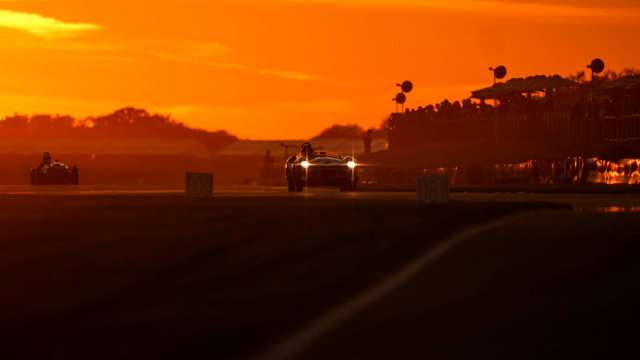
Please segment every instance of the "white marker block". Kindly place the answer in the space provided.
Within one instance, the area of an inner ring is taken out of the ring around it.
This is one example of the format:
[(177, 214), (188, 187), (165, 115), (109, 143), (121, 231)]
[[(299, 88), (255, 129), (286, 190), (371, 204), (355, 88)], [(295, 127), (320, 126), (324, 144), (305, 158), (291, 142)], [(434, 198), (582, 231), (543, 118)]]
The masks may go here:
[(186, 176), (185, 189), (185, 193), (187, 197), (213, 197), (213, 192), (214, 174), (208, 173), (187, 173)]
[(417, 177), (417, 201), (422, 204), (443, 203), (447, 203), (449, 200), (449, 180), (447, 175), (428, 175), (424, 176)]

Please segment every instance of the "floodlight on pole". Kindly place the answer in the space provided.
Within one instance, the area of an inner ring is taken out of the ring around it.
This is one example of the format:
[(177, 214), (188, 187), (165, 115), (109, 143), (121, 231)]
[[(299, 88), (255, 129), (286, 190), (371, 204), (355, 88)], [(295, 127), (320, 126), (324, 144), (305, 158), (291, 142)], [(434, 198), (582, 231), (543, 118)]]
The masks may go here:
[(398, 112), (398, 105), (402, 106), (402, 110), (404, 111), (404, 104), (406, 103), (407, 99), (406, 95), (402, 92), (400, 93), (399, 93), (391, 100), (395, 102), (396, 106), (396, 112)]
[(403, 112), (404, 110), (404, 104), (406, 103), (407, 99), (407, 98), (406, 94), (410, 93), (414, 88), (414, 86), (412, 82), (407, 80), (401, 83), (397, 83), (396, 86), (400, 88), (401, 92), (396, 95), (392, 100), (396, 105), (396, 114), (398, 111), (398, 106), (400, 105), (402, 109)]
[(602, 59), (598, 58), (596, 58), (588, 65), (586, 66), (591, 70), (592, 74), (592, 82), (594, 79), (596, 74), (599, 74), (603, 72), (605, 68), (605, 63)]
[(493, 74), (494, 85), (496, 84), (498, 79), (499, 80), (504, 79), (507, 75), (508, 72), (506, 67), (502, 65), (495, 67), (490, 67), (489, 69)]
[(396, 84), (396, 86), (400, 87), (402, 91), (402, 92), (406, 94), (411, 92), (413, 90), (414, 86), (412, 82), (410, 81), (404, 81), (404, 82)]

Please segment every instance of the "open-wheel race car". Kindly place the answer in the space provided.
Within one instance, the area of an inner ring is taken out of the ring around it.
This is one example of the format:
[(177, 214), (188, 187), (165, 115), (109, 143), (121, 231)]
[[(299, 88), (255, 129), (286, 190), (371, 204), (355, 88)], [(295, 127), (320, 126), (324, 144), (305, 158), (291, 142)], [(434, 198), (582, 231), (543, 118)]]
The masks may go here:
[(357, 174), (357, 164), (354, 158), (350, 156), (343, 156), (322, 151), (314, 151), (310, 143), (306, 143), (301, 146), (299, 154), (288, 159), (285, 166), (287, 183), (289, 192), (298, 192), (303, 191), (305, 187), (337, 187), (342, 191), (356, 191), (358, 179)]
[(43, 154), (43, 159), (41, 163), (38, 167), (31, 170), (31, 185), (79, 185), (79, 169), (75, 166), (69, 166), (52, 158), (49, 152)]

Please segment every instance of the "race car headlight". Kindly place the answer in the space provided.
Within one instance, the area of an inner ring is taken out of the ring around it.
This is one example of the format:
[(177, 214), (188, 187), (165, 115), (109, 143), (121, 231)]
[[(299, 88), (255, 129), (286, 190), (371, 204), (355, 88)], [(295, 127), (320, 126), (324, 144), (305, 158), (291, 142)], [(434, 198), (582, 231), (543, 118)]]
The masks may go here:
[(351, 169), (355, 169), (357, 166), (356, 162), (352, 160), (347, 163), (347, 166)]
[(308, 169), (310, 165), (311, 164), (307, 161), (303, 161), (301, 164), (301, 165), (304, 169)]

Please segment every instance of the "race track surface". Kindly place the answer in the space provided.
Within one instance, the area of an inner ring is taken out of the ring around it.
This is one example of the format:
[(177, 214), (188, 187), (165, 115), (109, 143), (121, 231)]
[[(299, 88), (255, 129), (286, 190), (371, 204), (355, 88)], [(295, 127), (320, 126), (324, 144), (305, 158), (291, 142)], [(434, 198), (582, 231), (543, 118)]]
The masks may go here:
[(624, 358), (637, 352), (636, 325), (640, 319), (640, 283), (639, 242), (640, 224), (637, 214), (600, 215), (593, 213), (547, 212), (522, 218), (506, 226), (487, 232), (468, 240), (441, 258), (387, 297), (357, 314), (293, 358), (306, 359), (431, 359), (466, 359), (478, 357), (496, 359), (591, 359)]
[[(544, 337), (543, 324), (556, 324), (564, 332), (579, 329), (581, 324), (564, 319), (586, 321), (592, 309), (627, 308), (631, 283), (624, 281), (636, 274), (631, 260), (638, 252), (632, 240), (637, 238), (637, 197), (624, 195), (454, 194), (450, 205), (418, 206), (412, 193), (342, 193), (324, 190), (292, 195), (278, 189), (219, 189), (213, 199), (186, 199), (179, 189), (50, 188), (44, 189), (5, 187), (0, 188), (1, 267), (0, 330), (7, 344), (0, 349), (5, 358), (60, 358), (65, 359), (164, 358), (255, 358), (293, 337), (318, 317), (372, 287), (462, 230), (525, 212), (527, 218), (460, 243), (401, 287), (301, 350), (298, 358), (415, 358), (433, 354), (447, 358), (464, 358), (473, 352), (441, 352), (454, 344), (493, 355), (512, 354), (554, 337)], [(597, 316), (597, 325), (616, 320), (620, 313), (603, 311)], [(515, 324), (532, 331), (516, 339), (506, 329)], [(478, 337), (484, 328), (497, 333), (495, 338)], [(602, 352), (609, 347), (601, 338), (593, 337)], [(615, 237), (607, 236), (612, 228), (619, 229)], [(615, 294), (612, 298), (592, 294)]]
[[(455, 192), (450, 195), (452, 200), (468, 202), (506, 202), (510, 203), (539, 202), (570, 205), (579, 211), (622, 212), (640, 211), (640, 194), (637, 190), (629, 193), (623, 191), (595, 193), (587, 193), (542, 192), (538, 186), (536, 191), (532, 192), (514, 191), (510, 188), (505, 188), (503, 192), (493, 187), (491, 192), (479, 192), (475, 191), (461, 192)], [(287, 199), (304, 198), (367, 201), (414, 202), (416, 198), (415, 192), (399, 191), (361, 191), (353, 193), (342, 193), (333, 189), (316, 189), (308, 190), (302, 193), (288, 193), (285, 187), (229, 186), (214, 188), (215, 197), (247, 197), (251, 198), (266, 197)], [(173, 187), (108, 186), (93, 185), (71, 186), (49, 186), (39, 187), (18, 185), (10, 186), (0, 186), (0, 195), (65, 196), (143, 196), (147, 195), (166, 196), (184, 196), (184, 189)]]

